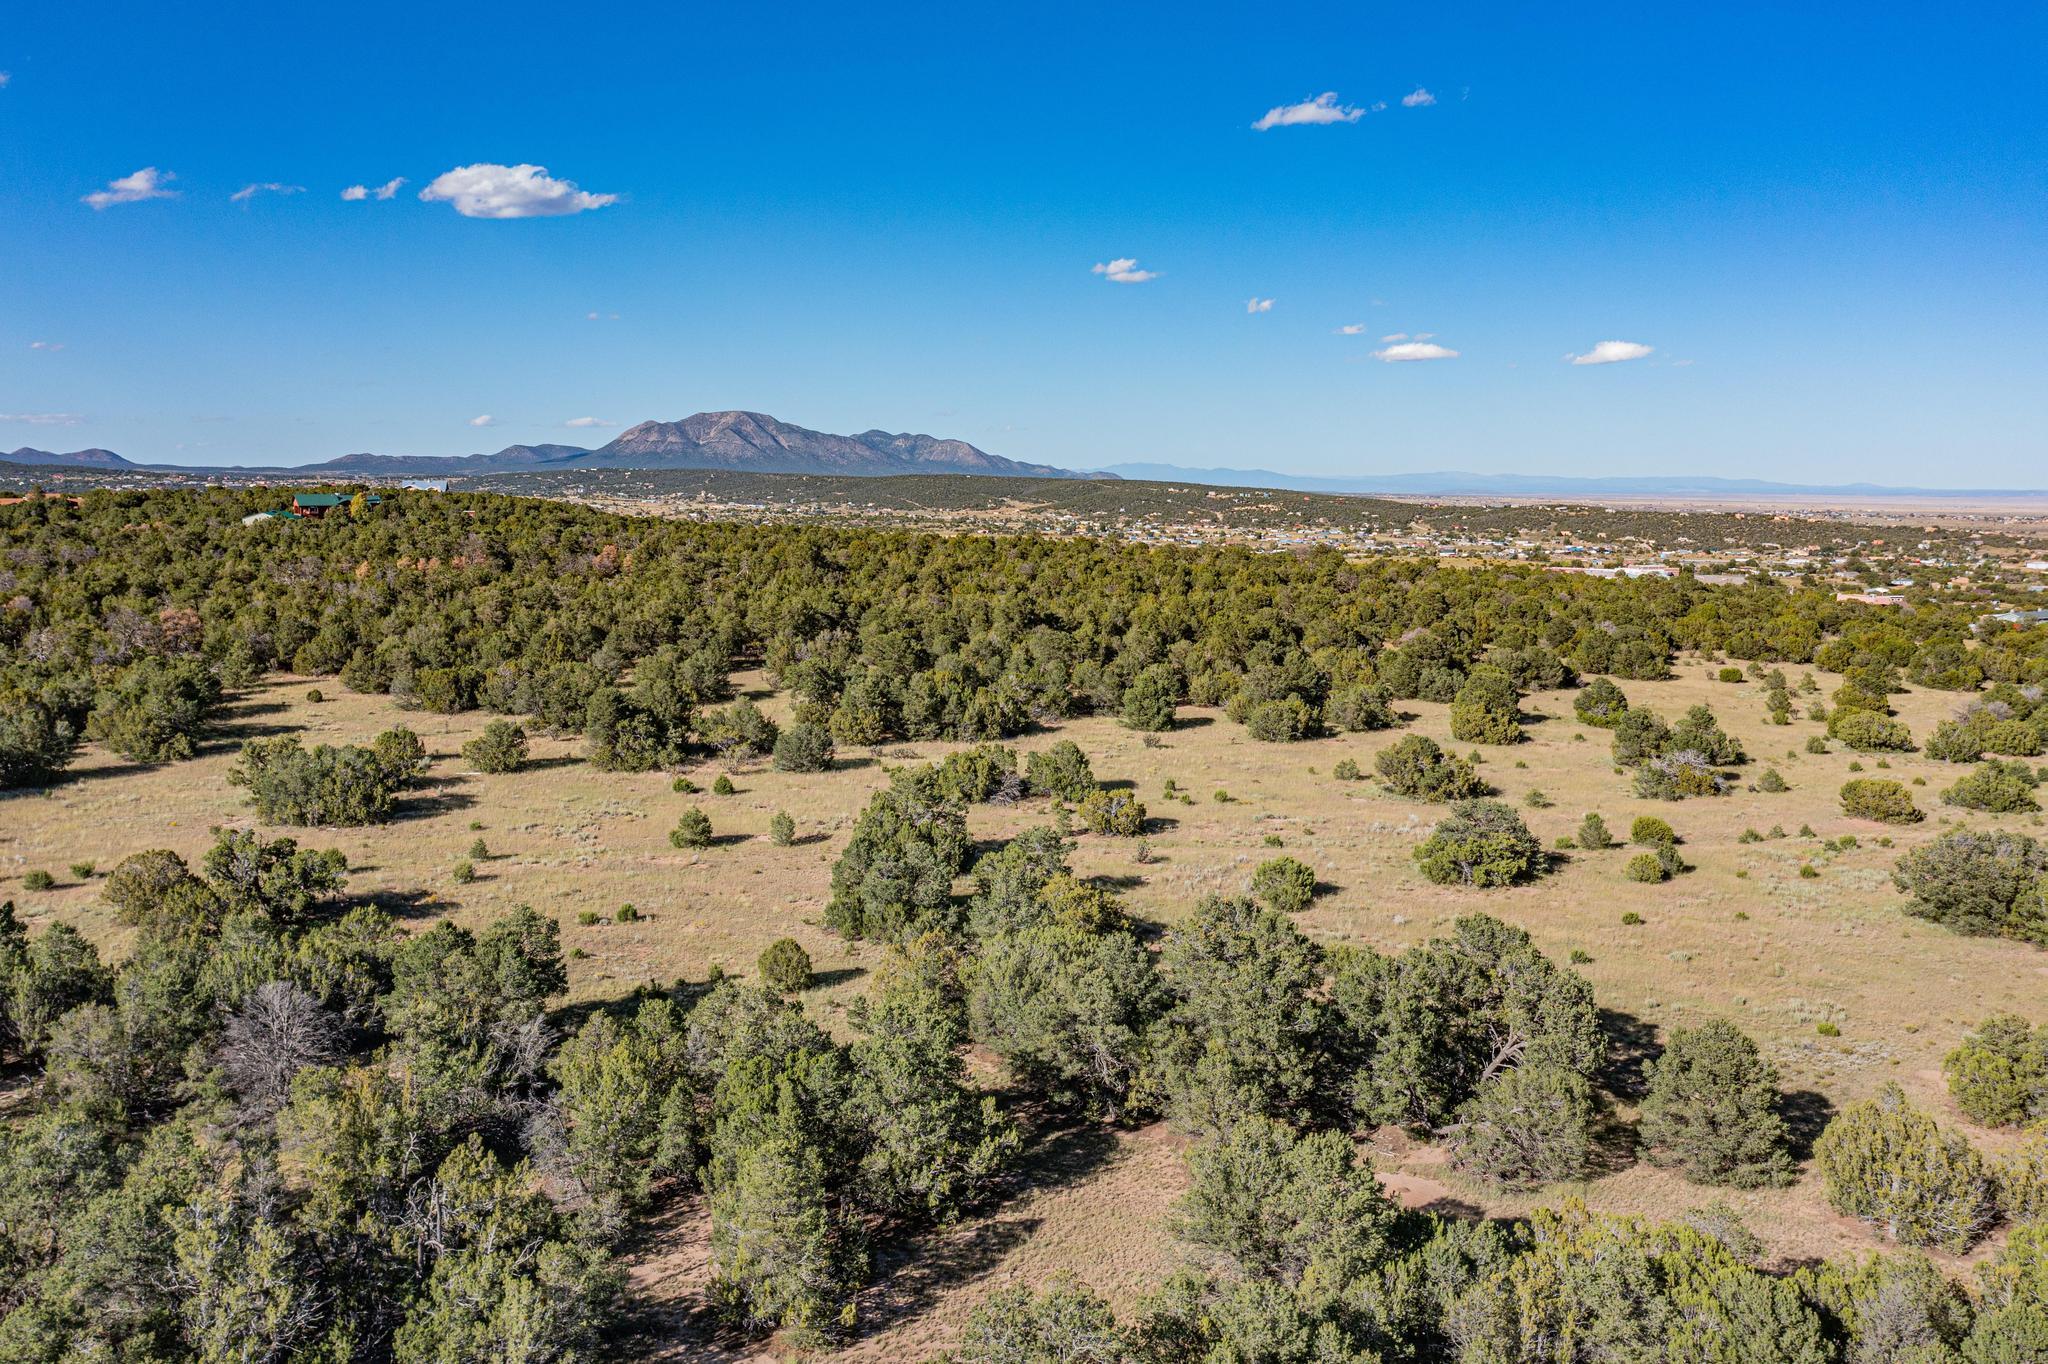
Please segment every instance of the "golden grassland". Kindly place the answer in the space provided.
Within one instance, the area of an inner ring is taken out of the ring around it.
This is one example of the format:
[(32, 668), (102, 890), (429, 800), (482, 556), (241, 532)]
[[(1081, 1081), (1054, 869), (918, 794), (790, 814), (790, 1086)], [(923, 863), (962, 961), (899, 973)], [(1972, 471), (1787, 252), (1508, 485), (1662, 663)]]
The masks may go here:
[[(1913, 755), (1804, 754), (1816, 721), (1770, 726), (1759, 686), (1711, 681), (1713, 667), (1688, 659), (1674, 681), (1624, 684), (1631, 701), (1672, 717), (1704, 700), (1751, 753), (1744, 780), (1775, 764), (1792, 790), (1669, 803), (1637, 800), (1610, 764), (1607, 733), (1574, 722), (1569, 691), (1530, 697), (1526, 743), (1484, 749), (1482, 772), (1549, 846), (1597, 809), (1620, 838), (1636, 814), (1659, 814), (1677, 827), (1691, 872), (1658, 886), (1626, 879), (1628, 851), (1572, 852), (1537, 884), (1485, 893), (1429, 885), (1409, 856), (1439, 811), (1387, 795), (1369, 778), (1374, 754), (1408, 731), (1449, 742), (1446, 708), (1411, 701), (1404, 731), (1262, 745), (1216, 713), (1183, 711), (1183, 727), (1151, 741), (1106, 719), (1081, 720), (1015, 742), (1027, 750), (1070, 737), (1089, 754), (1099, 779), (1131, 783), (1154, 817), (1142, 863), (1134, 841), (1080, 836), (1075, 870), (1118, 887), (1135, 916), (1168, 925), (1206, 894), (1242, 892), (1256, 864), (1283, 851), (1314, 867), (1326, 890), (1297, 922), (1316, 939), (1393, 950), (1445, 931), (1456, 916), (1480, 909), (1523, 926), (1559, 962), (1576, 950), (1620, 1041), (1643, 1047), (1668, 1027), (1724, 1016), (1756, 1038), (1810, 1114), (1866, 1097), (1887, 1079), (1959, 1126), (1939, 1073), (1942, 1056), (1990, 1012), (2048, 1015), (2048, 954), (2019, 943), (1962, 938), (1904, 915), (1888, 875), (1895, 856), (1963, 818), (1938, 797), (1966, 769)], [(820, 924), (832, 865), (856, 816), (894, 764), (942, 757), (953, 745), (921, 743), (850, 755), (831, 773), (801, 776), (706, 762), (687, 772), (705, 791), (675, 794), (671, 774), (600, 773), (578, 759), (579, 741), (536, 736), (530, 770), (498, 777), (472, 773), (458, 751), (491, 717), (410, 713), (322, 680), (327, 700), (308, 701), (309, 679), (281, 679), (251, 691), (234, 706), (219, 739), (194, 761), (146, 769), (89, 748), (64, 786), (0, 800), (0, 897), (14, 897), (30, 925), (63, 918), (118, 956), (127, 935), (68, 866), (91, 860), (101, 873), (137, 849), (169, 846), (196, 862), (216, 825), (254, 823), (228, 773), (239, 740), (289, 730), (311, 742), (364, 742), (396, 722), (413, 726), (435, 758), (426, 784), (386, 827), (289, 832), (309, 846), (342, 848), (352, 864), (350, 895), (378, 899), (411, 926), (447, 916), (471, 925), (527, 903), (560, 920), (574, 1000), (596, 1000), (721, 969), (747, 975), (765, 944), (787, 934), (808, 948), (821, 978), (806, 1005), (837, 1033), (880, 948), (842, 942)], [(1176, 1136), (1151, 1127), (1137, 1132), (1059, 1135), (1039, 1154), (1020, 1194), (991, 1214), (882, 1256), (857, 1357), (937, 1348), (982, 1291), (1069, 1270), (1121, 1302), (1159, 1279), (1176, 1260), (1167, 1211), (1184, 1186)], [(1584, 1184), (1503, 1198), (1447, 1174), (1438, 1150), (1383, 1132), (1369, 1143), (1385, 1180), (1405, 1201), (1499, 1216), (1577, 1195), (1602, 1210), (1670, 1216), (1716, 1195), (1639, 1163)], [(1831, 1214), (1813, 1177), (1789, 1189), (1724, 1194), (1780, 1262), (1878, 1248), (1865, 1228)], [(650, 1325), (688, 1321), (703, 1272), (702, 1210), (684, 1206), (659, 1226), (633, 1262), (633, 1281)], [(1852, 764), (1908, 782), (1927, 820), (1897, 829), (1844, 816), (1836, 795)], [(973, 836), (993, 842), (1051, 817), (1043, 800), (970, 811)], [(1961, 703), (1952, 693), (1915, 692), (1894, 700), (1919, 737)], [(676, 851), (666, 835), (690, 804), (708, 812), (718, 841), (708, 850)], [(797, 844), (775, 847), (766, 828), (778, 809), (796, 820)], [(749, 673), (737, 680), (780, 720), (787, 704)], [(452, 873), (478, 837), (490, 850), (467, 885)], [(28, 893), (20, 882), (32, 868), (53, 872), (57, 889)], [(1966, 818), (2038, 832), (2039, 815)], [(1330, 772), (1350, 757), (1369, 779), (1341, 783)], [(1776, 826), (1789, 836), (1741, 844), (1741, 833)], [(717, 1350), (715, 1342), (685, 1331), (691, 1351)], [(1847, 833), (1859, 844), (1835, 853), (1821, 847)], [(709, 794), (724, 771), (737, 793)], [(644, 918), (610, 921), (629, 902)]]

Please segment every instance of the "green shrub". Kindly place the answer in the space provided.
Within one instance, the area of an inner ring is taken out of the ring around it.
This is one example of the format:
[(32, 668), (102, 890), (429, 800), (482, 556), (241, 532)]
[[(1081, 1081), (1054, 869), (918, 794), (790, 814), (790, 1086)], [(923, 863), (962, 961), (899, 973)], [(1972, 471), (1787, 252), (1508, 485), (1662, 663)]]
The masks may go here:
[(2006, 937), (2048, 946), (2048, 852), (2031, 838), (2017, 833), (1951, 830), (1925, 846), (1905, 853), (1894, 867), (1894, 885), (1914, 898), (1906, 912), (1942, 924), (1965, 935)]
[(775, 770), (792, 773), (812, 773), (830, 770), (834, 762), (835, 746), (831, 732), (824, 725), (797, 723), (782, 731), (773, 743), (772, 764)]
[(1251, 885), (1253, 895), (1272, 910), (1282, 913), (1296, 913), (1307, 909), (1315, 898), (1317, 881), (1312, 869), (1294, 858), (1282, 856), (1263, 863), (1253, 873)]
[(1944, 1067), (1951, 1096), (1965, 1115), (1984, 1126), (2013, 1126), (2048, 1116), (2048, 1028), (2034, 1029), (2018, 1014), (1999, 1014), (1988, 1019), (1945, 1058)]
[(795, 840), (795, 822), (787, 812), (778, 810), (771, 817), (769, 824), (769, 834), (771, 842), (776, 846), (790, 846)]
[(1553, 807), (1555, 802), (1541, 790), (1533, 788), (1524, 795), (1524, 804), (1533, 809), (1545, 809)]
[(504, 774), (518, 771), (524, 766), (529, 754), (529, 739), (523, 727), (511, 721), (501, 719), (490, 722), (481, 734), (463, 746), (462, 755), (474, 770), (487, 774)]
[(1828, 722), (1828, 736), (1859, 752), (1886, 751), (1910, 751), (1913, 747), (1910, 732), (1905, 724), (1862, 709), (1836, 710)]
[(679, 818), (677, 825), (670, 833), (669, 840), (674, 847), (680, 849), (703, 848), (711, 844), (713, 837), (711, 821), (701, 808), (693, 806), (685, 810)]
[(1627, 911), (1622, 914), (1620, 921), (1623, 926), (1642, 926), (1645, 922), (1643, 916), (1635, 911)]
[(2027, 763), (2017, 760), (2002, 760), (1994, 758), (1983, 762), (1941, 794), (1942, 803), (1962, 808), (1993, 813), (2008, 813), (2040, 810), (2035, 792), (2040, 780)]
[(81, 881), (90, 880), (96, 872), (96, 863), (89, 861), (70, 863), (69, 870), (73, 877)]
[(804, 948), (792, 938), (784, 937), (769, 944), (761, 953), (757, 961), (757, 972), (763, 984), (780, 994), (795, 994), (810, 988), (814, 975), (812, 961)]
[(622, 923), (639, 922), (643, 917), (641, 913), (633, 903), (623, 903), (615, 912), (613, 917), (615, 922)]
[(722, 774), (715, 779), (711, 789), (712, 794), (719, 796), (729, 796), (736, 793), (736, 788), (729, 775)]
[(1300, 697), (1291, 695), (1256, 703), (1245, 712), (1243, 721), (1246, 731), (1252, 738), (1267, 742), (1292, 742), (1315, 736), (1318, 728), (1313, 711)]
[(1750, 1039), (1726, 1022), (1711, 1021), (1694, 1028), (1673, 1028), (1662, 1056), (1645, 1064), (1647, 1083), (1638, 1132), (1645, 1155), (1652, 1163), (1674, 1167), (1695, 1183), (1753, 1188), (1789, 1182), (1793, 1173), (1787, 1128), (1779, 1112), (1778, 1074)]
[(1676, 843), (1677, 837), (1674, 828), (1666, 821), (1656, 816), (1639, 816), (1632, 822), (1630, 830), (1630, 843), (1645, 846)]
[(1607, 677), (1595, 677), (1574, 697), (1574, 714), (1580, 722), (1588, 725), (1605, 728), (1612, 728), (1629, 708), (1629, 704), (1623, 692)]
[(1645, 799), (1679, 800), (1690, 797), (1721, 795), (1733, 783), (1694, 750), (1675, 751), (1646, 759), (1634, 774), (1633, 785), (1635, 795)]
[(1176, 707), (1182, 694), (1182, 684), (1176, 671), (1169, 664), (1155, 663), (1140, 670), (1121, 694), (1119, 708), (1122, 722), (1132, 729), (1149, 732), (1166, 731), (1173, 727)]
[(1615, 841), (1604, 820), (1598, 813), (1590, 812), (1584, 816), (1575, 836), (1575, 841), (1579, 847), (1594, 851), (1604, 850), (1615, 846)]
[(1494, 800), (1458, 800), (1413, 855), (1426, 878), (1439, 884), (1479, 887), (1505, 886), (1531, 878), (1542, 869), (1544, 857), (1541, 846), (1512, 807)]
[(1025, 791), (1025, 781), (1018, 773), (1018, 757), (1014, 750), (997, 743), (982, 743), (949, 755), (936, 766), (935, 776), (939, 791), (947, 800), (966, 805), (982, 803), (997, 799), (1013, 800)]
[(1131, 792), (1120, 790), (1114, 791), (1098, 788), (1079, 804), (1077, 814), (1084, 828), (1093, 833), (1121, 837), (1136, 837), (1143, 832), (1147, 816), (1146, 807)]
[(324, 696), (320, 688), (311, 688), (305, 693), (305, 698), (308, 703), (315, 704), (320, 704), (324, 702)]
[(1487, 789), (1468, 762), (1446, 753), (1433, 741), (1424, 736), (1410, 734), (1380, 752), (1375, 759), (1375, 769), (1394, 793), (1414, 799), (1436, 802), (1475, 798)]
[(1326, 704), (1326, 720), (1332, 728), (1347, 732), (1361, 732), (1385, 730), (1394, 727), (1396, 720), (1387, 696), (1382, 689), (1372, 686), (1358, 685), (1335, 692)]
[(41, 892), (53, 889), (56, 884), (54, 876), (46, 869), (32, 869), (23, 875), (23, 887), (30, 892)]
[(1804, 747), (1807, 754), (1812, 755), (1823, 755), (1829, 752), (1826, 742), (1821, 736), (1816, 735), (1807, 737)]
[(1583, 1178), (1593, 1157), (1592, 1134), (1596, 1110), (1590, 1086), (1583, 1075), (1562, 1065), (1524, 1062), (1481, 1084), (1472, 1098), (1459, 1108), (1447, 1138), (1454, 1168), (1489, 1182), (1512, 1189), (1529, 1189), (1548, 1183)]
[(1061, 739), (1046, 750), (1031, 753), (1026, 757), (1024, 780), (1026, 792), (1034, 796), (1049, 796), (1076, 803), (1084, 800), (1098, 786), (1090, 762), (1083, 750), (1071, 740)]
[(1759, 791), (1772, 794), (1783, 793), (1789, 790), (1789, 785), (1775, 767), (1767, 767), (1759, 776), (1756, 784)]
[(1831, 1121), (1813, 1150), (1830, 1204), (1840, 1213), (1868, 1222), (1890, 1238), (1908, 1246), (1932, 1246), (1957, 1254), (1967, 1251), (1997, 1219), (1996, 1183), (1979, 1154), (1962, 1138), (1946, 1131), (1932, 1118), (1912, 1108), (1897, 1085), (1887, 1083), (1876, 1098), (1849, 1106)]
[(1924, 815), (1914, 804), (1909, 790), (1899, 781), (1887, 779), (1857, 778), (1845, 783), (1840, 790), (1840, 806), (1849, 816), (1893, 824), (1911, 824), (1923, 819)]
[(1450, 723), (1452, 737), (1462, 742), (1505, 744), (1520, 742), (1523, 738), (1519, 722), (1518, 693), (1512, 680), (1499, 668), (1480, 663), (1471, 670), (1451, 706)]
[(1804, 863), (1799, 866), (1798, 875), (1802, 879), (1818, 879), (1820, 875), (1819, 870), (1810, 863)]
[(587, 909), (577, 912), (577, 922), (583, 926), (594, 926), (604, 922), (603, 916), (596, 911)]
[(1646, 883), (1658, 883), (1669, 879), (1669, 874), (1655, 852), (1646, 852), (1632, 856), (1626, 865), (1626, 873), (1630, 880)]
[(1340, 760), (1332, 767), (1332, 775), (1334, 779), (1347, 782), (1359, 780), (1362, 775), (1361, 770), (1356, 762), (1348, 757)]
[(780, 740), (780, 730), (750, 698), (743, 697), (731, 704), (704, 714), (698, 722), (698, 731), (702, 740), (723, 757), (766, 757), (774, 751)]
[(269, 739), (254, 739), (245, 744), (227, 780), (248, 789), (251, 801), (265, 822), (304, 826), (357, 826), (384, 822), (390, 818), (400, 782), (391, 765), (372, 750), (354, 745), (303, 748), (295, 735)]
[(1740, 667), (1728, 666), (1720, 669), (1717, 675), (1718, 680), (1723, 683), (1741, 683), (1744, 679), (1744, 675)]
[(452, 876), (454, 881), (459, 884), (468, 884), (474, 882), (478, 877), (473, 863), (468, 860), (460, 860), (453, 867)]
[(378, 735), (373, 742), (371, 750), (388, 775), (395, 789), (408, 786), (424, 774), (430, 763), (430, 758), (419, 736), (407, 726), (397, 726)]

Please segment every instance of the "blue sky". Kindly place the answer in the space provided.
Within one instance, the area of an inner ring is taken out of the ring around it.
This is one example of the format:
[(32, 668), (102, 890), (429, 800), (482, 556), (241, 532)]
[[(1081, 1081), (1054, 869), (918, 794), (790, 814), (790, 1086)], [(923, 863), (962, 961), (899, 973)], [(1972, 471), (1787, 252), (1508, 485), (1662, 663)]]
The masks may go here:
[[(449, 455), (538, 440), (598, 444), (634, 421), (742, 406), (829, 431), (883, 428), (959, 436), (1001, 455), (1076, 467), (1142, 460), (1330, 474), (1446, 469), (1587, 474), (1680, 472), (1961, 486), (2048, 485), (2048, 93), (2037, 72), (2048, 21), (2033, 7), (1607, 6), (1089, 6), (673, 6), (642, 14), (551, 5), (289, 7), (17, 6), (0, 43), (0, 448), (106, 446), (138, 459), (191, 463), (305, 462), (351, 451)], [(1252, 125), (1330, 91), (1333, 122)], [(1457, 353), (1402, 362), (1402, 345)]]

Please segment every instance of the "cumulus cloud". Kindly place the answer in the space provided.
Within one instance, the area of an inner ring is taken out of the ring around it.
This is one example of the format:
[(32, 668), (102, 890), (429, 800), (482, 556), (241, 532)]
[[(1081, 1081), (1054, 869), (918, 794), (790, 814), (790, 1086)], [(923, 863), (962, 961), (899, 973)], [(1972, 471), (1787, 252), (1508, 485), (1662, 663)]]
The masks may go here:
[(274, 182), (260, 182), (247, 185), (230, 195), (231, 201), (245, 204), (260, 193), (273, 193), (286, 196), (305, 192), (303, 186)]
[(1404, 343), (1389, 345), (1382, 349), (1372, 352), (1373, 358), (1389, 363), (1443, 360), (1457, 358), (1460, 352), (1429, 342), (1409, 341)]
[(1401, 104), (1406, 108), (1426, 107), (1434, 105), (1437, 101), (1433, 93), (1422, 87), (1418, 86), (1414, 91), (1402, 97)]
[(164, 198), (176, 197), (177, 191), (168, 188), (166, 183), (176, 178), (174, 173), (162, 171), (153, 166), (143, 168), (129, 175), (111, 181), (105, 189), (83, 196), (82, 201), (98, 211), (110, 206)]
[(1104, 276), (1108, 281), (1127, 284), (1143, 283), (1158, 278), (1158, 272), (1140, 269), (1136, 258), (1118, 258), (1107, 262), (1097, 263), (1091, 267), (1091, 273)]
[(488, 219), (513, 219), (571, 215), (617, 203), (619, 195), (589, 193), (578, 188), (573, 182), (549, 176), (545, 168), (527, 163), (513, 166), (491, 163), (477, 163), (452, 169), (433, 179), (417, 196), (425, 202), (450, 202), (461, 216)]
[(1336, 92), (1326, 92), (1295, 104), (1271, 108), (1251, 126), (1258, 131), (1267, 131), (1277, 127), (1298, 126), (1315, 126), (1357, 122), (1367, 111), (1360, 107), (1339, 105)]
[(63, 412), (33, 412), (29, 413), (0, 413), (0, 422), (18, 423), (41, 426), (68, 426), (77, 425), (82, 419), (78, 414)]
[(496, 425), (496, 418), (489, 414), (481, 414), (469, 420), (467, 424), (473, 428), (482, 428)]
[(62, 351), (65, 347), (65, 343), (40, 340), (30, 342), (30, 349), (44, 351)]
[(1367, 329), (1366, 324), (1359, 323), (1341, 325), (1337, 330), (1337, 334), (1348, 336), (1363, 335)]
[(1617, 340), (1600, 341), (1585, 353), (1566, 355), (1566, 359), (1573, 365), (1602, 365), (1644, 358), (1653, 353), (1654, 347), (1640, 343)]
[(1271, 311), (1274, 300), (1270, 298), (1261, 299), (1255, 296), (1247, 300), (1246, 307), (1246, 313), (1251, 314), (1266, 313)]
[(374, 198), (380, 201), (387, 201), (393, 199), (399, 190), (406, 182), (406, 177), (396, 177), (380, 186), (373, 187), (362, 184), (351, 185), (342, 191), (341, 198), (349, 202), (359, 202)]
[(564, 425), (570, 428), (591, 428), (608, 427), (614, 425), (612, 421), (592, 416), (586, 416), (567, 420)]

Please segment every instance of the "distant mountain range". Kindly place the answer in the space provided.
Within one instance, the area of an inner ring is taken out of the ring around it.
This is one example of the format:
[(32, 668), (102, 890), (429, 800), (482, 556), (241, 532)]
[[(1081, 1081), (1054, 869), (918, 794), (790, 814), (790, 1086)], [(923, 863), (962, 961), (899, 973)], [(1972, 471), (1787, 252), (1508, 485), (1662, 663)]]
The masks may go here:
[(1812, 485), (1701, 476), (1639, 477), (1581, 477), (1453, 472), (1365, 475), (1337, 478), (1291, 475), (1262, 469), (1194, 468), (1152, 463), (1118, 463), (1105, 469), (1123, 479), (1360, 495), (1499, 495), (1581, 497), (1620, 496), (1852, 495), (1948, 498), (1998, 496), (2048, 496), (2048, 491), (2025, 489), (1949, 489), (1887, 486), (1874, 484)]
[[(749, 472), (850, 475), (953, 474), (1056, 478), (1114, 477), (1010, 460), (981, 450), (965, 441), (872, 430), (849, 436), (814, 431), (756, 412), (700, 413), (676, 422), (643, 421), (597, 449), (561, 444), (515, 445), (493, 453), (454, 457), (409, 456), (357, 453), (294, 468), (244, 467), (239, 472), (286, 472), (309, 477), (383, 476), (456, 476), (540, 469), (719, 469)], [(26, 448), (0, 454), (0, 462), (98, 469), (148, 469), (174, 466), (137, 464), (105, 449), (60, 453)]]
[[(1442, 472), (1321, 477), (1286, 474), (1263, 469), (1196, 468), (1150, 463), (1120, 463), (1092, 473), (1021, 462), (987, 453), (964, 441), (872, 430), (849, 436), (813, 431), (760, 413), (726, 411), (697, 414), (676, 422), (643, 421), (597, 449), (565, 444), (512, 445), (496, 452), (447, 457), (354, 453), (311, 465), (240, 467), (235, 473), (289, 474), (311, 479), (473, 475), (587, 469), (711, 469), (743, 472), (873, 476), (912, 474), (953, 474), (1072, 479), (1118, 479), (1360, 495), (1553, 496), (1566, 499), (1617, 496), (1728, 497), (1737, 496), (1880, 496), (1937, 498), (2048, 496), (2041, 490), (1896, 487), (1872, 484), (1816, 485), (1703, 476), (1593, 477)], [(61, 453), (25, 447), (0, 454), (3, 462), (98, 470), (205, 470), (136, 463), (103, 448)]]

